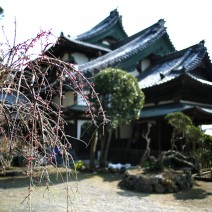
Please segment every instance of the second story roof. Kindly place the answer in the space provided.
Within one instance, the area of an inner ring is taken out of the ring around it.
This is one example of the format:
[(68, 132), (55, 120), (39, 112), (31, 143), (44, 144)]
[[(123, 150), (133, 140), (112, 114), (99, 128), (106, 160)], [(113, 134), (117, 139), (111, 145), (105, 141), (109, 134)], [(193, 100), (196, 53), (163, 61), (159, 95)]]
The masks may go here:
[[(167, 37), (167, 34), (166, 29), (164, 26), (164, 22), (163, 20), (159, 20), (158, 22), (145, 30), (142, 31), (142, 33), (136, 33), (138, 34), (132, 36), (133, 38), (128, 40), (130, 41), (122, 45), (118, 48), (98, 58), (80, 66), (79, 65), (79, 70), (83, 72), (84, 72), (85, 75), (89, 75), (108, 67), (117, 67), (125, 69), (129, 69), (131, 64), (135, 66), (136, 62), (141, 59), (142, 59), (154, 52), (151, 51), (158, 51), (158, 49), (159, 45), (166, 45), (164, 41), (158, 44), (155, 48), (151, 48), (159, 39), (165, 36)], [(172, 52), (174, 48), (172, 45), (172, 48), (167, 47), (168, 50), (166, 50), (165, 54)], [(160, 51), (162, 52), (161, 48), (160, 46)], [(125, 66), (122, 64), (126, 64)]]
[[(168, 55), (159, 60), (147, 70), (139, 75), (138, 78), (139, 84), (142, 89), (144, 89), (160, 85), (166, 83), (183, 75), (185, 75), (191, 79), (206, 84), (212, 84), (212, 78), (211, 67), (207, 68), (201, 67), (205, 57), (205, 63), (211, 66), (210, 60), (207, 54), (207, 51), (202, 40), (200, 43), (183, 50)], [(201, 71), (196, 69), (198, 67), (202, 68)]]
[(111, 11), (109, 16), (102, 21), (94, 27), (88, 31), (77, 36), (76, 39), (90, 43), (98, 43), (102, 41), (103, 39), (108, 37), (111, 38), (116, 39), (114, 40), (119, 41), (127, 37), (127, 35), (123, 27), (122, 22), (122, 18), (119, 14), (116, 8), (115, 10)]
[(84, 54), (88, 54), (95, 55), (99, 54), (102, 55), (107, 53), (111, 51), (110, 49), (106, 48), (93, 44), (92, 44), (78, 40), (72, 39), (71, 37), (63, 35), (63, 33), (62, 32), (58, 40), (55, 45), (49, 48), (47, 52), (48, 52), (53, 55), (58, 57), (59, 56), (65, 52), (81, 52)]

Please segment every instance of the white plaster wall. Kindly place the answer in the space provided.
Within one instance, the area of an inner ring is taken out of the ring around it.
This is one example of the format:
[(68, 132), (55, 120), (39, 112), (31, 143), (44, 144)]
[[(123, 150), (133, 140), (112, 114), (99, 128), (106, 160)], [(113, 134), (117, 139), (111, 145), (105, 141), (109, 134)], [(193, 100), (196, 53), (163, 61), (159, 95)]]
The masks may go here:
[(77, 138), (80, 139), (81, 135), (81, 126), (85, 123), (90, 121), (87, 120), (77, 120)]
[(74, 124), (74, 120), (68, 120), (67, 122), (71, 124)]
[[(70, 106), (74, 104), (74, 93), (71, 91), (69, 91), (65, 93), (65, 98), (63, 98), (62, 102), (64, 107)], [(59, 100), (60, 102), (59, 96), (55, 96), (53, 99), (53, 102), (58, 105), (59, 105)]]
[(109, 42), (107, 40), (103, 40), (102, 43), (103, 44), (109, 47), (111, 46)]
[[(146, 58), (142, 60), (141, 63), (141, 68), (142, 72), (146, 70), (150, 65), (151, 63), (150, 59)], [(135, 70), (130, 73), (135, 77), (136, 77), (140, 74), (139, 73), (136, 68)]]
[(65, 98), (63, 100), (63, 106), (65, 107), (70, 106), (74, 104), (74, 92), (70, 91), (69, 91), (65, 93)]
[(89, 59), (86, 55), (76, 52), (71, 54), (74, 58), (74, 59), (78, 65), (80, 65), (88, 62), (89, 60)]
[(87, 106), (85, 105), (87, 105), (83, 98), (81, 94), (77, 94), (77, 105)]
[(67, 53), (65, 53), (62, 58), (62, 60), (66, 62), (66, 60), (67, 62), (69, 58), (69, 54)]
[[(76, 61), (77, 65), (80, 65), (88, 62), (89, 60), (89, 58), (85, 55), (78, 52), (74, 52), (76, 53), (72, 53), (71, 55), (74, 59)], [(63, 61), (68, 61), (69, 59), (69, 53), (65, 53), (62, 58)]]
[(141, 65), (141, 70), (144, 71), (149, 67), (151, 63), (150, 59), (146, 58), (142, 60)]
[(55, 96), (53, 99), (53, 103), (56, 103), (54, 104), (59, 105), (59, 99), (60, 101), (59, 96)]

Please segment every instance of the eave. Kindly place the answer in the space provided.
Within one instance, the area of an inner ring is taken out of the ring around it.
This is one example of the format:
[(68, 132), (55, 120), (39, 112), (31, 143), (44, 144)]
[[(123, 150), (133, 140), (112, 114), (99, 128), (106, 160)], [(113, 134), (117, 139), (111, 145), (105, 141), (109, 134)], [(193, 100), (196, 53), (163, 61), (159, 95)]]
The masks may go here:
[(173, 100), (177, 102), (181, 100), (195, 101), (201, 103), (207, 103), (212, 104), (212, 82), (210, 82), (198, 79), (189, 74), (183, 74), (173, 79), (163, 83), (150, 87), (142, 89), (144, 93), (146, 98), (145, 99), (146, 103), (158, 103), (162, 101), (166, 101)]
[[(187, 74), (195, 77), (194, 69), (195, 70), (203, 64), (204, 64), (205, 59), (207, 56), (207, 51), (202, 42), (200, 42), (200, 43), (194, 46), (193, 46), (181, 51), (172, 53), (168, 55), (163, 57), (157, 61), (150, 67), (146, 71), (142, 73), (137, 77), (138, 79), (139, 85), (141, 89), (144, 89), (149, 88), (163, 84), (176, 78), (182, 75)], [(208, 81), (212, 81), (212, 77), (208, 76), (207, 82)], [(204, 69), (211, 72), (212, 70), (209, 71), (210, 67), (209, 66)], [(202, 76), (206, 74), (202, 72)], [(198, 78), (201, 79), (201, 77)]]
[[(109, 53), (83, 65), (79, 66), (79, 70), (83, 72), (86, 76), (91, 76), (100, 70), (104, 69), (108, 67), (119, 67), (123, 68), (124, 63), (128, 63), (130, 61), (128, 60), (133, 60), (133, 64), (135, 65), (135, 60), (137, 61), (142, 59), (146, 56), (152, 53), (153, 52), (149, 52), (153, 46), (158, 41), (166, 34), (166, 30), (164, 26), (164, 22), (160, 20), (157, 24), (153, 25), (155, 27), (150, 28), (143, 33), (139, 36), (122, 46), (110, 52)], [(155, 51), (154, 47), (152, 50)]]
[(199, 104), (201, 105), (189, 103), (177, 103), (175, 104), (170, 104), (152, 107), (144, 107), (142, 111), (141, 112), (140, 120), (146, 121), (149, 120), (164, 120), (164, 118), (167, 114), (175, 112), (182, 112), (190, 116), (195, 123), (196, 121), (196, 124), (211, 124), (212, 122), (212, 106), (204, 105), (206, 106)]
[(110, 49), (98, 46), (98, 45), (91, 44), (77, 40), (72, 39), (69, 37), (67, 37), (62, 34), (61, 35), (55, 45), (50, 48), (46, 53), (47, 54), (51, 54), (55, 56), (60, 56), (66, 52), (81, 52), (81, 53), (94, 56), (103, 55), (111, 51)]
[[(130, 42), (138, 37), (139, 37), (146, 33), (146, 32), (151, 30), (154, 31), (156, 26), (160, 23), (162, 25), (166, 24), (164, 23), (166, 22), (162, 19), (161, 18), (158, 22), (147, 28), (142, 30), (139, 32), (135, 34), (120, 41), (116, 44), (114, 46), (115, 50), (117, 48), (119, 48), (124, 45)], [(167, 32), (166, 35), (165, 33), (163, 37), (164, 47), (165, 45), (168, 50), (168, 53), (176, 51), (175, 50), (175, 48), (172, 42), (171, 41), (169, 36)]]

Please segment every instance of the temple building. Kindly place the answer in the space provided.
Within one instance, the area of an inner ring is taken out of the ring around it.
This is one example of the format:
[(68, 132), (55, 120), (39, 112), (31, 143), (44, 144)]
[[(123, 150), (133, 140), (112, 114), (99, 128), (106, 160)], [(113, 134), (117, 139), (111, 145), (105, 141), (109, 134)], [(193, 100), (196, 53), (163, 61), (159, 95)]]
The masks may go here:
[[(129, 125), (119, 127), (114, 133), (110, 148), (109, 159), (115, 162), (127, 162), (138, 163), (146, 146), (145, 140), (141, 136), (147, 128), (149, 123), (151, 123), (151, 130), (150, 134), (151, 142), (151, 149), (156, 153), (170, 148), (171, 129), (164, 118), (168, 113), (181, 111), (190, 116), (193, 121), (196, 125), (208, 124), (212, 124), (212, 65), (203, 41), (178, 52), (173, 45), (166, 30), (165, 21), (161, 20), (149, 27), (129, 37), (122, 26), (122, 19), (117, 10), (113, 10), (105, 19), (88, 31), (75, 37), (66, 36), (61, 33), (59, 40), (54, 46), (49, 49), (49, 53), (68, 62), (75, 64), (82, 73), (87, 77), (92, 77), (101, 70), (109, 67), (120, 68), (132, 74), (138, 79), (139, 85), (145, 95), (145, 104), (139, 120), (135, 121)], [(86, 107), (80, 99), (80, 95), (75, 99), (73, 92), (67, 90), (64, 104), (65, 110), (65, 118), (69, 124), (65, 132), (80, 138), (83, 125), (89, 120), (82, 114)], [(79, 154), (82, 152), (86, 154), (81, 147), (77, 149)]]

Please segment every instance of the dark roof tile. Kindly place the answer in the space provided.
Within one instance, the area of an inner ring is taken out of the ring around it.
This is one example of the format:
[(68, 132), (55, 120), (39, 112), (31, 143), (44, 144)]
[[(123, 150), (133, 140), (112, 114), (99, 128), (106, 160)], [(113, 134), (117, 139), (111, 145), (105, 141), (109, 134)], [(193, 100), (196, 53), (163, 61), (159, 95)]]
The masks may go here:
[(85, 46), (86, 47), (95, 49), (107, 52), (110, 52), (111, 50), (107, 48), (99, 46), (99, 45), (92, 44), (78, 40), (71, 38), (67, 36), (64, 36), (64, 35), (60, 38), (68, 40), (71, 44), (72, 43), (82, 46)]
[(140, 51), (141, 51), (147, 48), (163, 36), (166, 32), (166, 30), (160, 19), (160, 21), (159, 22), (150, 27), (143, 33), (124, 45), (112, 51), (107, 54), (80, 66), (79, 65), (79, 70), (85, 73), (91, 72), (96, 69), (100, 70), (107, 67), (117, 65), (117, 63), (122, 62), (130, 57), (131, 57)]
[[(119, 14), (116, 8), (115, 10), (111, 11), (109, 16), (102, 21), (94, 27), (88, 31), (77, 36), (76, 39), (79, 40), (86, 40), (103, 33), (104, 32), (108, 30), (108, 28), (109, 28), (114, 25), (118, 22), (122, 25), (122, 18)], [(123, 28), (122, 26), (122, 28), (124, 33), (127, 38), (127, 35)]]
[(203, 42), (201, 42), (198, 44), (181, 51), (173, 53), (167, 56), (163, 57), (163, 58), (156, 62), (156, 64), (152, 66), (147, 70), (139, 75), (138, 78), (139, 84), (142, 89), (154, 86), (165, 83), (176, 78), (182, 76), (180, 75), (186, 74), (197, 80), (198, 78), (193, 75), (192, 70), (193, 70), (200, 65), (203, 59), (207, 52)]
[(159, 105), (161, 106), (149, 107), (145, 107), (142, 109), (140, 117), (143, 118), (161, 117), (163, 117), (168, 114), (174, 112), (184, 112), (190, 110), (197, 110), (202, 113), (209, 114), (207, 115), (212, 115), (212, 108), (211, 106), (194, 104), (184, 103), (175, 103), (177, 104)]

